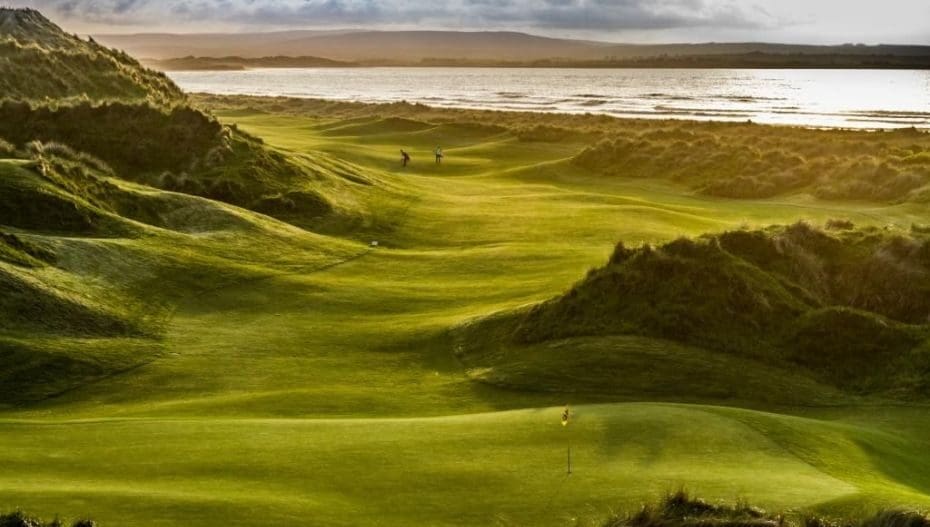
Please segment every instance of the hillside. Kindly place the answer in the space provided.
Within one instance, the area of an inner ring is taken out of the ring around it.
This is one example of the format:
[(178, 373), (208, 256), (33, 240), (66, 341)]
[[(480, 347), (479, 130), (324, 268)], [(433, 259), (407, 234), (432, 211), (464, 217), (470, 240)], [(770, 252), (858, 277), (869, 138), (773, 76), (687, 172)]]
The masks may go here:
[(330, 67), (353, 67), (354, 63), (333, 60), (309, 56), (301, 56), (293, 57), (283, 56), (248, 58), (232, 56), (222, 57), (197, 57), (189, 56), (187, 57), (158, 60), (147, 60), (143, 62), (148, 66), (161, 71), (175, 71), (208, 70), (224, 71), (260, 68), (307, 68)]
[[(268, 272), (261, 266), (239, 266), (237, 258), (281, 244), (308, 250), (304, 260), (311, 265), (345, 253), (350, 243), (322, 238), (271, 217), (282, 218), (309, 230), (345, 231), (356, 227), (382, 228), (366, 207), (365, 191), (380, 195), (375, 180), (351, 165), (323, 156), (289, 156), (187, 104), (186, 98), (168, 78), (144, 68), (127, 56), (72, 37), (33, 10), (1, 10), (0, 23), (7, 46), (0, 68), (10, 89), (0, 104), (0, 377), (0, 406), (33, 403), (144, 365), (162, 356), (164, 325), (178, 301), (202, 289), (203, 276), (216, 275), (212, 285)], [(248, 235), (251, 247), (212, 240), (233, 234)], [(38, 76), (46, 71), (52, 90)]]
[[(527, 310), (465, 327), (458, 355), (473, 368), (491, 368), (481, 374), (484, 380), (505, 382), (511, 360), (531, 361), (536, 354), (540, 362), (534, 365), (539, 375), (553, 377), (542, 364), (551, 359), (546, 348), (574, 349), (576, 354), (563, 357), (560, 368), (591, 367), (601, 361), (603, 374), (589, 373), (591, 385), (572, 385), (568, 373), (562, 390), (611, 391), (611, 377), (640, 366), (642, 350), (665, 347), (680, 366), (695, 354), (719, 361), (719, 371), (705, 370), (698, 396), (720, 388), (715, 382), (737, 382), (738, 369), (754, 363), (773, 369), (770, 375), (803, 378), (787, 372), (800, 370), (830, 386), (860, 394), (870, 393), (923, 398), (930, 394), (930, 302), (930, 239), (920, 231), (906, 233), (854, 228), (846, 222), (831, 222), (829, 232), (802, 223), (763, 230), (742, 230), (632, 249), (619, 243), (606, 267), (595, 269), (565, 294)], [(495, 338), (505, 343), (496, 349)], [(473, 335), (481, 344), (470, 343)], [(653, 345), (647, 339), (661, 339)]]
[[(261, 140), (219, 123), (214, 117), (189, 106), (179, 88), (164, 75), (145, 68), (129, 56), (67, 34), (32, 9), (3, 9), (0, 13), (1, 36), (9, 41), (1, 67), (7, 70), (0, 83), (7, 82), (10, 88), (0, 106), (0, 139), (23, 151), (33, 141), (59, 144), (77, 152), (89, 154), (111, 166), (116, 177), (162, 189), (215, 199), (281, 218), (286, 217), (309, 228), (338, 230), (363, 220), (364, 213), (333, 205), (346, 197), (333, 197), (335, 189), (346, 188), (348, 195), (358, 188), (358, 181), (370, 186), (374, 181), (349, 165), (318, 158), (291, 159), (264, 145)], [(37, 71), (47, 75), (49, 87), (35, 76)], [(331, 189), (328, 196), (321, 192), (322, 186)]]
[(248, 58), (268, 56), (313, 56), (342, 61), (378, 63), (417, 64), (425, 60), (429, 64), (450, 64), (442, 61), (507, 63), (511, 62), (525, 64), (543, 60), (616, 62), (638, 59), (703, 56), (710, 63), (713, 56), (742, 56), (758, 54), (789, 60), (796, 55), (837, 56), (842, 62), (844, 56), (857, 56), (862, 64), (869, 57), (902, 57), (902, 64), (914, 64), (916, 59), (930, 57), (930, 46), (859, 45), (823, 46), (758, 43), (722, 43), (641, 45), (552, 38), (513, 32), (397, 31), (344, 30), (330, 32), (308, 31), (232, 34), (164, 34), (100, 35), (95, 37), (106, 44), (126, 51), (132, 55), (148, 59), (171, 59), (188, 56), (221, 57), (232, 55)]
[(125, 53), (105, 48), (92, 40), (87, 41), (65, 33), (35, 10), (0, 8), (0, 98), (39, 101), (48, 99), (116, 99), (126, 101), (147, 102), (159, 105), (171, 105), (183, 102), (185, 96), (165, 75), (145, 68)]

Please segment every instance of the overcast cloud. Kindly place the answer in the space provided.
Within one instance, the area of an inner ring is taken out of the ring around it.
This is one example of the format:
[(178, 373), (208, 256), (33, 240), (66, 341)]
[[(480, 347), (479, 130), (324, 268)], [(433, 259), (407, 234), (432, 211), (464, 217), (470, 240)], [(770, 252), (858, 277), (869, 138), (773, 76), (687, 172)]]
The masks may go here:
[(260, 31), (295, 28), (454, 29), (508, 29), (560, 36), (643, 42), (764, 40), (769, 41), (826, 43), (861, 42), (930, 43), (930, 0), (781, 0), (777, 1), (739, 0), (454, 0), (445, 2), (420, 0), (47, 0), (13, 1), (11, 5), (37, 7), (70, 31), (86, 33), (115, 33), (149, 31)]

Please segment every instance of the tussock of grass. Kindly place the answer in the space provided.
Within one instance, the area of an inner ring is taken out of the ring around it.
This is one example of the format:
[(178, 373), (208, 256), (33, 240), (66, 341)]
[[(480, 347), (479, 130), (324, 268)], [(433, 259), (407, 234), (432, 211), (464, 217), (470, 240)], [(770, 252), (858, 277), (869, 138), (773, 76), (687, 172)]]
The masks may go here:
[[(65, 527), (66, 524), (57, 518), (50, 521), (44, 521), (26, 514), (20, 511), (17, 511), (12, 513), (0, 515), (0, 527)], [(70, 524), (73, 527), (97, 527), (96, 521), (88, 520), (78, 520)]]
[(712, 504), (700, 499), (691, 497), (682, 490), (667, 496), (657, 504), (646, 504), (636, 514), (612, 517), (603, 523), (602, 527), (805, 527), (930, 527), (930, 519), (918, 512), (906, 510), (885, 510), (866, 518), (834, 520), (814, 516), (792, 517), (781, 514), (772, 514), (744, 503), (734, 505)]
[(612, 517), (603, 523), (603, 527), (773, 527), (786, 525), (785, 517), (770, 515), (760, 509), (741, 503), (734, 506), (719, 504), (712, 504), (700, 499), (693, 498), (682, 490), (667, 496), (657, 504), (646, 504), (636, 514)]

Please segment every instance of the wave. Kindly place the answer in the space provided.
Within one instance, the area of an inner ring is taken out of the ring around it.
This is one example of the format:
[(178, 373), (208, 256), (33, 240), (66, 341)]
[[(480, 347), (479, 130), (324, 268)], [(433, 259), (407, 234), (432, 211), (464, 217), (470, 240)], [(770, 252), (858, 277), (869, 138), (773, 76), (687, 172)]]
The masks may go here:
[(710, 112), (721, 115), (734, 114), (743, 114), (750, 115), (756, 113), (750, 110), (729, 109), (721, 108), (693, 108), (658, 105), (653, 108), (658, 112), (663, 113), (675, 112), (673, 113), (692, 113), (696, 114), (700, 112)]
[(696, 100), (694, 97), (682, 95), (676, 95), (661, 93), (648, 93), (640, 97), (647, 99), (677, 100), (679, 101), (692, 100)]

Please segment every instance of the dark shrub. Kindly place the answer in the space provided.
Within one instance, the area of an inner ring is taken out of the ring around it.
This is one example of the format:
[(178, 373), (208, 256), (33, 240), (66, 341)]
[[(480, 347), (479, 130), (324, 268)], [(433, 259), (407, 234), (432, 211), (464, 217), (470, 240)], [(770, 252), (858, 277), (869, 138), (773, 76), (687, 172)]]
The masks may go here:
[(16, 512), (0, 516), (0, 527), (44, 527), (42, 522), (38, 519), (27, 516), (21, 510)]

